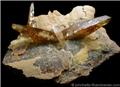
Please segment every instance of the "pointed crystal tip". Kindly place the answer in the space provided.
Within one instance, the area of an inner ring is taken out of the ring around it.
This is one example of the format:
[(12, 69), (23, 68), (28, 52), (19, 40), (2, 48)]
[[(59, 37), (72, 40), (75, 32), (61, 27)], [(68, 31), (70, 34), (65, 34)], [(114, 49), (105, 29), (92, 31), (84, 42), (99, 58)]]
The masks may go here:
[(30, 8), (28, 20), (28, 25), (32, 26), (33, 28), (34, 24), (34, 3), (31, 3)]
[(32, 16), (34, 16), (34, 3), (31, 3), (30, 10), (31, 17)]

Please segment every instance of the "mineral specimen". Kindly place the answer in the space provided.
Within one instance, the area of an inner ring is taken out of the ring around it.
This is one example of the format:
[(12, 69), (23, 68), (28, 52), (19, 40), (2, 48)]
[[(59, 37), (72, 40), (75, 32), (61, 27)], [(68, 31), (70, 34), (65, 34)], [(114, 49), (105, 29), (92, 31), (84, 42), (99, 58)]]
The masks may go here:
[(41, 79), (53, 79), (57, 82), (63, 84), (63, 83), (67, 83), (79, 77), (89, 75), (93, 68), (97, 66), (114, 54), (120, 52), (120, 48), (115, 42), (110, 39), (106, 32), (105, 28), (101, 27), (105, 25), (110, 21), (111, 17), (104, 15), (106, 16), (102, 16), (95, 18), (94, 17), (95, 11), (94, 7), (86, 5), (84, 6), (78, 6), (74, 8), (73, 9), (70, 13), (66, 15), (62, 15), (61, 13), (56, 10), (52, 12), (49, 11), (47, 15), (34, 16), (34, 6), (32, 2), (30, 9), (28, 23), (26, 26), (15, 24), (12, 25), (12, 28), (17, 31), (21, 33), (20, 34), (17, 39), (12, 41), (9, 46), (9, 49), (6, 54), (3, 61), (3, 64), (8, 65), (15, 68), (23, 70), (23, 73), (28, 77), (33, 77)]

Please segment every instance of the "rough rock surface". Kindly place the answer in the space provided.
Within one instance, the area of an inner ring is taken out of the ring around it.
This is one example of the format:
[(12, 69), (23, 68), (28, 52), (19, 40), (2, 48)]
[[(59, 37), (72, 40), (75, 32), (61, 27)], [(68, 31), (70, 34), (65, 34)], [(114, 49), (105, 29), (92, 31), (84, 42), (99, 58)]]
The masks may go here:
[(60, 27), (60, 29), (64, 29), (69, 27), (70, 24), (74, 22), (79, 20), (81, 21), (88, 20), (94, 18), (95, 10), (92, 6), (84, 5), (86, 6), (77, 6), (74, 8), (72, 10), (69, 14), (63, 15), (59, 12), (56, 10), (55, 10), (52, 12), (50, 12), (49, 10), (48, 15), (42, 15), (35, 17), (34, 16), (34, 20), (36, 24), (36, 28), (38, 28), (46, 30), (51, 30), (52, 28), (52, 27), (56, 25)]
[[(28, 77), (35, 77), (41, 79), (53, 79), (57, 82), (62, 84), (63, 83), (67, 83), (81, 76), (87, 76), (92, 70), (92, 69), (100, 64), (114, 54), (120, 52), (120, 48), (115, 42), (111, 40), (107, 34), (105, 29), (102, 27), (90, 35), (89, 35), (83, 39), (77, 40), (69, 40), (65, 41), (65, 47), (61, 49), (58, 48), (58, 44), (54, 43), (56, 44), (39, 45), (32, 47), (29, 48), (25, 53), (25, 54), (18, 56), (13, 56), (11, 50), (10, 51), (9, 49), (4, 58), (3, 63), (12, 67), (15, 68), (23, 70), (23, 73)], [(73, 22), (80, 19), (84, 19), (86, 20), (90, 19), (94, 17), (95, 10), (93, 7), (89, 6), (77, 6), (68, 14), (64, 16), (59, 13), (58, 11), (54, 11), (53, 13), (49, 12), (47, 16), (42, 15), (35, 18), (37, 19), (34, 20), (38, 21), (39, 18), (39, 21), (36, 27), (40, 27), (46, 29), (50, 29), (52, 25), (48, 23), (50, 23), (55, 24), (51, 22), (54, 19), (51, 17), (54, 16), (55, 19), (54, 20), (57, 20), (63, 18), (64, 21), (59, 21), (56, 23), (60, 25), (64, 25), (67, 27), (69, 22), (73, 21)]]

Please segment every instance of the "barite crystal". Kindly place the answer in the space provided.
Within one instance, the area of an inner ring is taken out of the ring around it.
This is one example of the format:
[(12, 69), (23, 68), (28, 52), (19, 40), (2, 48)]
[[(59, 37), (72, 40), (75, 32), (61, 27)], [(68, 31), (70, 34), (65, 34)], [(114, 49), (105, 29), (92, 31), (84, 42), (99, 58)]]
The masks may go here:
[[(17, 39), (12, 41), (6, 54), (3, 61), (3, 64), (8, 65), (14, 68), (22, 70), (24, 75), (27, 77), (33, 77), (41, 79), (53, 79), (57, 82), (63, 84), (63, 83), (67, 83), (79, 77), (84, 76), (88, 76), (94, 67), (96, 67), (107, 59), (114, 54), (120, 52), (120, 48), (115, 42), (111, 40), (107, 34), (105, 29), (100, 25), (103, 25), (109, 21), (104, 21), (93, 27), (89, 28), (88, 25), (82, 25), (85, 24), (90, 24), (90, 27), (93, 23), (88, 20), (94, 20), (95, 8), (91, 6), (86, 5), (84, 6), (78, 6), (74, 7), (72, 11), (68, 14), (67, 15), (63, 15), (55, 9), (52, 13), (49, 10), (48, 15), (46, 15), (34, 16), (34, 6), (32, 3), (31, 9), (29, 15), (28, 25), (35, 28), (35, 32), (33, 33), (32, 28), (31, 31), (33, 35), (34, 33), (42, 36), (47, 37), (48, 40), (47, 43), (43, 44), (35, 43), (34, 45), (34, 39), (33, 39), (26, 34), (22, 35), (25, 33), (20, 31), (22, 31), (27, 29), (27, 27), (17, 25), (13, 25), (13, 27), (16, 31), (17, 28), (22, 34), (19, 35)], [(76, 31), (72, 32), (72, 30), (74, 28), (76, 29), (82, 26), (87, 28), (84, 29), (89, 29), (81, 33), (77, 35), (76, 36)], [(67, 37), (68, 35), (72, 33), (68, 33), (69, 31), (73, 33), (71, 37), (70, 38), (75, 36), (78, 38), (76, 39), (66, 39), (63, 31), (67, 32), (66, 36)], [(60, 36), (63, 34), (62, 40), (57, 33), (52, 31), (53, 27), (53, 26), (57, 26), (60, 32)], [(56, 41), (58, 40), (58, 42), (50, 43), (48, 43), (48, 41), (52, 39)], [(62, 41), (64, 38), (63, 46), (60, 45), (59, 42), (61, 43), (61, 39)], [(38, 34), (39, 30), (39, 29), (43, 29), (42, 33)], [(109, 20), (109, 16), (104, 16), (102, 20), (103, 20), (108, 17)], [(80, 37), (82, 33), (84, 36), (83, 38), (79, 38), (79, 35)], [(76, 27), (76, 23), (80, 23), (80, 25)], [(35, 40), (42, 40), (35, 37), (34, 36)], [(72, 28), (71, 29), (71, 25), (75, 25)], [(94, 24), (98, 21), (94, 21)], [(51, 33), (49, 35), (49, 32), (53, 32)], [(90, 34), (85, 34), (86, 32)], [(95, 30), (92, 29), (95, 27)], [(66, 29), (70, 30), (66, 31)], [(89, 23), (85, 22), (88, 21)]]

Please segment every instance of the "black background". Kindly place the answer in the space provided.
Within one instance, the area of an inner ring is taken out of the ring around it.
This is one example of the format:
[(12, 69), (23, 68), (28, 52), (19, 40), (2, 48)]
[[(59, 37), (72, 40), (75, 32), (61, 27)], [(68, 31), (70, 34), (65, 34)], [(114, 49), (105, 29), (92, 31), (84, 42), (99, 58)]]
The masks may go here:
[[(15, 87), (19, 86), (23, 87), (25, 86), (44, 87), (55, 87), (60, 86), (58, 87), (65, 86), (71, 86), (72, 83), (77, 84), (84, 83), (88, 83), (103, 84), (101, 83), (107, 84), (120, 83), (120, 54), (116, 54), (109, 59), (93, 70), (90, 75), (86, 77), (82, 77), (77, 79), (66, 85), (60, 85), (56, 83), (52, 80), (41, 80), (33, 78), (27, 78), (23, 75), (21, 70), (17, 70), (10, 67), (2, 64), (2, 86), (5, 87)], [(96, 1), (90, 2), (87, 1), (83, 2), (78, 1), (76, 2), (67, 2), (63, 1), (65, 2), (34, 2), (35, 8), (35, 14), (36, 16), (42, 14), (47, 14), (49, 10), (51, 11), (55, 10), (55, 9), (59, 11), (63, 14), (65, 14), (69, 13), (72, 9), (74, 7), (78, 5), (90, 5), (95, 7), (96, 8), (96, 12), (95, 16), (97, 16), (108, 15), (112, 17), (112, 19), (110, 23), (106, 26), (105, 27), (109, 36), (113, 40), (120, 46), (120, 6), (120, 2), (94, 2)], [(23, 1), (25, 2), (10, 2), (6, 1), (8, 2), (2, 2), (2, 8), (1, 23), (1, 35), (2, 33), (1, 41), (2, 39), (1, 45), (2, 47), (1, 52), (2, 50), (1, 56), (2, 60), (8, 48), (7, 48), (11, 40), (12, 40), (16, 38), (18, 34), (16, 31), (12, 30), (11, 25), (12, 23), (16, 23), (26, 25), (28, 17), (29, 9), (31, 2)]]

